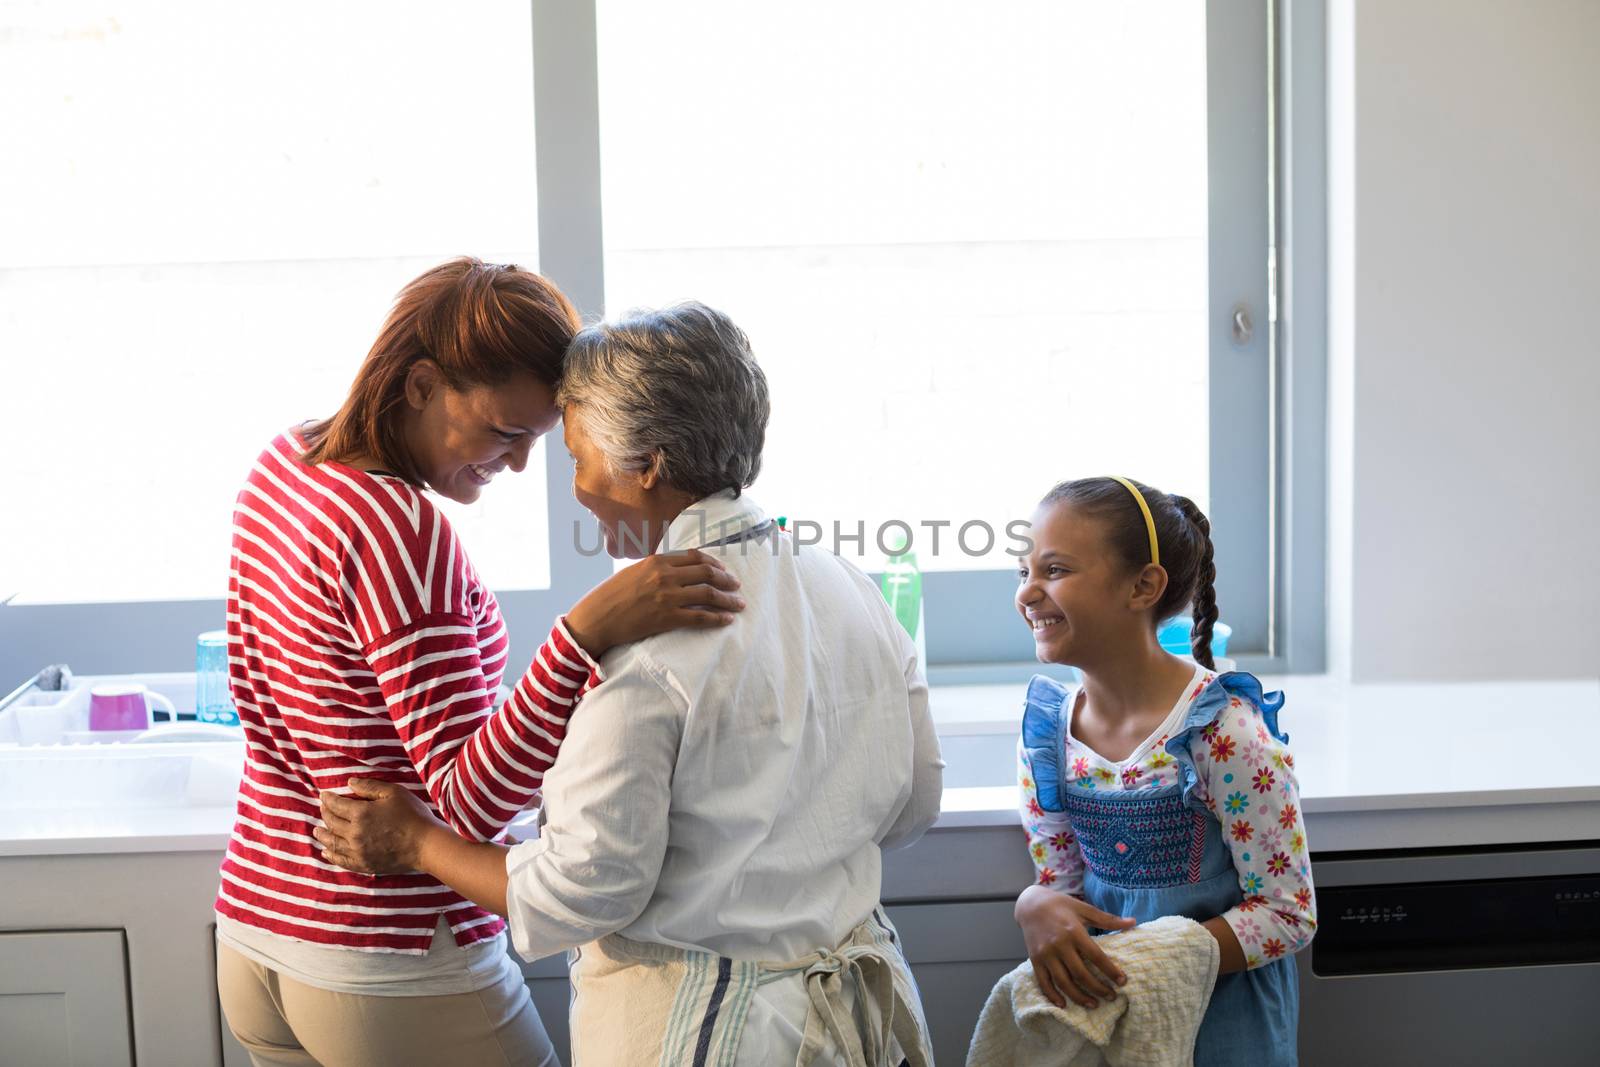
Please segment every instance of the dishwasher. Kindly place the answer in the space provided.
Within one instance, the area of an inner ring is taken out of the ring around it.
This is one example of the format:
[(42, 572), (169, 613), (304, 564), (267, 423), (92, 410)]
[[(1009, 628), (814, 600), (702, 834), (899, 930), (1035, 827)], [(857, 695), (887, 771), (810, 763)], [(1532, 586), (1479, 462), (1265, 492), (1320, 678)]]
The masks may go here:
[(1307, 1067), (1400, 1064), (1537, 1064), (1541, 1067), (1600, 1063), (1600, 840), (1553, 845), (1335, 853), (1312, 857), (1320, 925), (1309, 950), (1298, 954), (1301, 986), (1300, 1060)]

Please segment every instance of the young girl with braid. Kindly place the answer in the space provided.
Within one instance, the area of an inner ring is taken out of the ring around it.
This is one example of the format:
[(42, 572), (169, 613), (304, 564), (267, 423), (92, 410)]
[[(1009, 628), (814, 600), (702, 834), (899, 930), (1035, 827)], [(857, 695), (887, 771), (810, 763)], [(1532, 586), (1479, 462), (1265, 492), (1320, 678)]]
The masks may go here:
[[(1196, 1041), (1195, 1064), (1294, 1064), (1299, 992), (1293, 954), (1308, 945), (1315, 929), (1314, 892), (1292, 758), (1276, 722), (1283, 698), (1246, 673), (1215, 674), (1210, 644), (1217, 613), (1209, 522), (1192, 501), (1119, 478), (1094, 478), (1060, 484), (1044, 498), (1033, 520), (1031, 553), (1021, 561), (1016, 605), (1032, 629), (1040, 661), (1076, 666), (1082, 683), (1071, 687), (1037, 675), (1029, 685), (1020, 748), (1022, 812), (1038, 880), (1019, 895), (1015, 910), (1036, 978), (1045, 996), (1060, 1007), (1068, 1000), (1093, 1008), (1125, 977), (1090, 932), (1119, 930), (1172, 914), (1202, 923), (1220, 945), (1220, 972)], [(1193, 604), (1193, 662), (1168, 654), (1157, 642), (1157, 625)]]

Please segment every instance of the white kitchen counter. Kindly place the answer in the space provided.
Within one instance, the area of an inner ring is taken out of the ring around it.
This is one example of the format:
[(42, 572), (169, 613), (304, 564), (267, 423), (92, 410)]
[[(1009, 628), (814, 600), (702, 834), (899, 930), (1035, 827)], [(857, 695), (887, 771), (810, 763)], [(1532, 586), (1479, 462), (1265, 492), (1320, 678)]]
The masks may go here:
[[(1496, 683), (1349, 685), (1323, 676), (1263, 678), (1267, 690), (1282, 689), (1287, 697), (1279, 719), (1295, 759), (1313, 852), (1448, 846), (1494, 845), (1600, 839), (1600, 680)], [(959, 737), (1016, 736), (1025, 690), (1025, 685), (938, 687), (932, 699), (949, 760), (959, 759)], [(1008, 788), (947, 791), (945, 825), (1015, 824), (1014, 792)]]
[[(1265, 678), (1268, 688), (1282, 688), (1288, 697), (1279, 724), (1291, 736), (1313, 852), (1483, 846), (1600, 839), (1600, 681), (1346, 686), (1323, 677)], [(201, 790), (205, 804), (162, 807), (0, 808), (0, 856), (223, 850), (234, 816), (213, 779)], [(948, 760), (981, 784), (947, 788), (938, 831), (1015, 828), (1014, 743), (1025, 686), (936, 686), (931, 699)], [(0, 748), (0, 775), (9, 753)]]
[(78, 855), (124, 853), (203, 851), (223, 852), (227, 845), (234, 820), (234, 807), (229, 806), (124, 808), (119, 810), (89, 809), (7, 811), (0, 814), (5, 823), (0, 829), (0, 856)]

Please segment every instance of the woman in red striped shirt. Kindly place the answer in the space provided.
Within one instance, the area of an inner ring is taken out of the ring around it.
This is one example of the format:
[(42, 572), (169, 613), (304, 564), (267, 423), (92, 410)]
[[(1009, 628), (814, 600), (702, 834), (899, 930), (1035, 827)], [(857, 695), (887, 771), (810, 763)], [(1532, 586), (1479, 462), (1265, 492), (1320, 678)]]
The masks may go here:
[(493, 841), (533, 799), (561, 744), (577, 698), (598, 679), (597, 659), (608, 647), (674, 628), (724, 625), (741, 606), (735, 581), (714, 557), (694, 553), (652, 556), (605, 581), (559, 619), (507, 700), (496, 709), (492, 700), (506, 667), (508, 638), (497, 604), (428, 491), (469, 503), (496, 474), (522, 471), (535, 441), (560, 421), (554, 397), (564, 351), (580, 323), (570, 304), (550, 282), (518, 268), (458, 259), (429, 271), (404, 288), (337, 415), (281, 434), (260, 454), (236, 502), (227, 620), (232, 693), (248, 742), (237, 812), (217, 900), (219, 993), (230, 1027), (257, 1064), (556, 1063), (517, 966), (507, 956), (503, 921), (422, 874), (367, 877), (326, 864), (310, 832), (319, 824), (318, 792), (344, 790), (350, 777), (380, 778), (411, 789), (462, 835)]

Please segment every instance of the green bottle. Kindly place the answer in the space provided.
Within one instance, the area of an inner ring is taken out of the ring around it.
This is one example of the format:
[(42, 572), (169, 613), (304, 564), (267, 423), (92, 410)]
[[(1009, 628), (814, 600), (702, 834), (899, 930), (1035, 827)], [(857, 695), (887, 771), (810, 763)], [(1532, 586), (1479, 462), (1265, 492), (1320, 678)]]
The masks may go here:
[(881, 592), (898, 620), (912, 638), (916, 647), (919, 662), (925, 674), (927, 664), (921, 575), (914, 551), (910, 550), (907, 537), (897, 529), (891, 535), (893, 539), (888, 546), (891, 550), (880, 584)]

